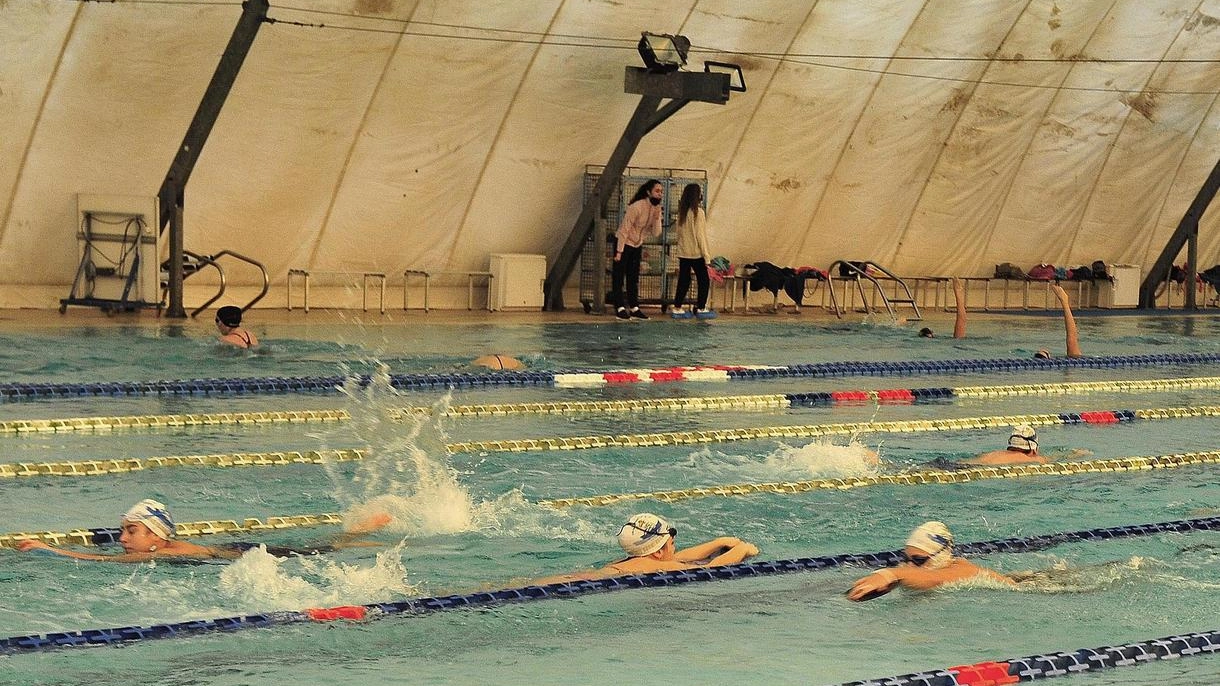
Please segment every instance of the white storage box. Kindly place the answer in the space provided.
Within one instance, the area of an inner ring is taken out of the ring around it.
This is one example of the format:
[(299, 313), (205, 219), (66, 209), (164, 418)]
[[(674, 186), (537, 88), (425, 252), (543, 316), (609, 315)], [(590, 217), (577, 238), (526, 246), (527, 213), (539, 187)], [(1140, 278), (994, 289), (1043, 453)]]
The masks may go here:
[(546, 277), (546, 261), (544, 255), (519, 254), (490, 254), (489, 271), (492, 276), (489, 299), (489, 309), (495, 311), (509, 309), (525, 309), (542, 310), (544, 303), (543, 285)]
[(1098, 307), (1105, 308), (1138, 308), (1141, 273), (1140, 265), (1114, 264), (1107, 264), (1107, 273), (1111, 276), (1112, 281), (1098, 281)]

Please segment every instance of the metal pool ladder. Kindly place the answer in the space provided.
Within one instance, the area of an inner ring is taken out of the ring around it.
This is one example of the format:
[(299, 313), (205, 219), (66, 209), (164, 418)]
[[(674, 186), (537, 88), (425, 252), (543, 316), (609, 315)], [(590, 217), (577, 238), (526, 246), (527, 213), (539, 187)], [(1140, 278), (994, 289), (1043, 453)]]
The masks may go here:
[[(225, 271), (218, 261), (222, 257), (229, 256), (252, 265), (258, 269), (262, 277), (263, 285), (260, 293), (240, 309), (245, 312), (264, 297), (269, 291), (269, 278), (265, 266), (259, 261), (231, 250), (226, 249), (212, 255), (204, 255), (187, 250), (183, 250), (184, 260), (184, 280), (210, 266), (217, 270), (219, 277), (219, 288), (216, 294), (191, 312), (190, 316), (194, 318), (223, 296), (227, 285), (227, 281)], [(168, 268), (168, 264), (162, 264), (163, 275)], [(168, 286), (167, 281), (163, 280), (162, 285), (164, 291)]]
[[(905, 282), (889, 270), (871, 261), (859, 261), (837, 260), (832, 263), (827, 271), (828, 277), (832, 279), (836, 269), (845, 282), (844, 295), (846, 296), (846, 283), (854, 282), (866, 312), (871, 312), (863, 286), (864, 281), (871, 282), (890, 316), (894, 316), (894, 304), (910, 305), (915, 313), (911, 320), (921, 320), (922, 316), (913, 295)], [(888, 297), (878, 279), (873, 275), (872, 271), (879, 272), (889, 279), (897, 283), (905, 297), (897, 298)], [(832, 281), (828, 289), (833, 309), (837, 317), (841, 318), (845, 311), (838, 303)]]

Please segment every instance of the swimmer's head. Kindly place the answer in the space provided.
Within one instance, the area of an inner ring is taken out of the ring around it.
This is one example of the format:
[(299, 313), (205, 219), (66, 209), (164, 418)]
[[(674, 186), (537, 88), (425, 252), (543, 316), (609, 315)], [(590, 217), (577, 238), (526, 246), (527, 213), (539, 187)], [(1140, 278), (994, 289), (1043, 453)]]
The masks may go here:
[(240, 326), (242, 318), (242, 312), (241, 308), (234, 306), (223, 306), (217, 311), (216, 318), (217, 322), (227, 327), (234, 328)]
[(1034, 359), (1051, 359), (1052, 356), (1049, 350), (1044, 348), (1037, 351), (1034, 355)]
[(926, 557), (908, 553), (908, 560), (913, 564), (931, 569), (936, 569), (948, 565), (952, 558), (953, 537), (945, 525), (938, 521), (930, 521), (922, 524), (912, 531), (906, 542), (906, 548), (911, 548), (927, 553)]
[(929, 338), (933, 338), (934, 334), (933, 330), (927, 327), (923, 327), (918, 333), (919, 337)]
[(175, 538), (175, 526), (167, 507), (161, 502), (151, 499), (145, 499), (136, 504), (123, 515), (122, 522), (134, 522), (143, 524), (157, 537), (168, 540)]
[(1035, 429), (1028, 425), (1019, 425), (1014, 428), (1008, 440), (1008, 447), (1009, 449), (1031, 454), (1037, 451), (1038, 444)]
[(620, 530), (618, 534), (618, 542), (625, 552), (631, 557), (642, 557), (650, 555), (662, 549), (668, 541), (673, 540), (676, 535), (676, 529), (669, 524), (666, 520), (652, 513), (641, 513), (632, 516)]
[(525, 365), (519, 360), (509, 355), (497, 354), (493, 354), (480, 357), (472, 361), (470, 365), (482, 367), (496, 371), (508, 371), (525, 369)]

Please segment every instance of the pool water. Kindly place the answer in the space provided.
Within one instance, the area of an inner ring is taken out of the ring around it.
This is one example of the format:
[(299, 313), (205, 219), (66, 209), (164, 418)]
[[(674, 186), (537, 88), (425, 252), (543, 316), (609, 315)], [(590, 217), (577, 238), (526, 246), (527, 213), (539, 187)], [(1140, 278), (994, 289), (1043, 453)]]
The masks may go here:
[[(353, 416), (345, 422), (0, 436), (4, 463), (368, 447), (364, 462), (241, 468), (176, 467), (97, 477), (30, 477), (0, 481), (7, 532), (112, 526), (133, 501), (162, 498), (181, 522), (341, 511), (349, 518), (384, 509), (396, 522), (374, 538), (382, 547), (348, 549), (318, 557), (278, 559), (256, 549), (231, 564), (108, 565), (0, 549), (0, 636), (159, 623), (447, 594), (528, 583), (533, 578), (600, 566), (619, 557), (614, 535), (630, 513), (653, 510), (677, 525), (679, 546), (726, 534), (756, 542), (762, 560), (896, 549), (922, 520), (941, 519), (962, 542), (1187, 518), (1220, 512), (1220, 492), (1210, 466), (915, 486), (895, 486), (549, 509), (535, 503), (552, 498), (861, 475), (916, 469), (934, 457), (961, 458), (1004, 446), (1005, 428), (639, 448), (446, 454), (444, 444), (475, 440), (643, 433), (765, 426), (1218, 405), (1220, 389), (961, 399), (911, 405), (856, 404), (795, 409), (396, 419), (392, 410), (410, 405), (737, 395), (810, 391), (1220, 376), (1220, 364), (1172, 368), (1040, 370), (1036, 372), (657, 384), (565, 389), (536, 387), (397, 392), (382, 383), (338, 393), (181, 397), (70, 398), (1, 404), (0, 419), (343, 408)], [(64, 650), (0, 657), (0, 684), (257, 683), (432, 683), (571, 684), (642, 680), (660, 683), (833, 683), (1217, 628), (1220, 604), (1220, 539), (1210, 532), (1066, 545), (1035, 553), (989, 555), (976, 561), (1003, 571), (1053, 569), (1051, 576), (1013, 591), (976, 583), (919, 594), (899, 591), (868, 603), (849, 603), (842, 594), (865, 570), (855, 568), (610, 593), (351, 624), (298, 625), (85, 650)], [(968, 339), (918, 339), (909, 327), (771, 317), (724, 318), (711, 322), (612, 322), (589, 318), (550, 324), (282, 323), (254, 327), (266, 348), (256, 355), (218, 349), (198, 326), (39, 328), (0, 322), (0, 382), (70, 382), (449, 371), (486, 352), (516, 353), (536, 369), (613, 369), (696, 364), (796, 364), (828, 361), (1029, 357), (1039, 347), (1062, 349), (1062, 324), (1056, 317), (975, 316)], [(1039, 428), (1042, 453), (1088, 449), (1088, 459), (1216, 450), (1214, 417)], [(1080, 317), (1082, 346), (1089, 355), (1220, 351), (1220, 322), (1214, 318)], [(1072, 683), (1217, 683), (1218, 658), (1200, 657), (1072, 677)], [(335, 534), (335, 530), (291, 529), (245, 539), (300, 545)]]

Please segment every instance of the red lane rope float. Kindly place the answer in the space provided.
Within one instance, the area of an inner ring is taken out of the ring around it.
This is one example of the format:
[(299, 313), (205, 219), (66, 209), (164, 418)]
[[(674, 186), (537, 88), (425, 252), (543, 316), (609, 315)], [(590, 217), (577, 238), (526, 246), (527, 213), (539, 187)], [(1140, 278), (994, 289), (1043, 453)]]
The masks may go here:
[[(263, 628), (313, 621), (372, 619), (392, 615), (416, 615), (545, 599), (567, 598), (596, 593), (778, 575), (841, 567), (846, 565), (876, 567), (897, 565), (905, 558), (901, 550), (868, 553), (851, 553), (819, 557), (744, 563), (688, 570), (645, 573), (599, 579), (583, 580), (371, 604), (195, 620), (166, 624), (54, 632), (0, 638), (0, 655), (72, 647), (121, 644), (141, 640), (178, 637), (251, 628)], [(1156, 640), (1148, 643), (1158, 647), (1127, 650), (1128, 646), (1009, 660), (1010, 672), (1025, 680), (1039, 676), (1056, 676), (1095, 659), (1112, 662), (1101, 666), (1115, 666), (1158, 657), (1157, 650), (1176, 651), (1175, 656), (1220, 650), (1220, 630), (1211, 638), (1200, 638), (1201, 634)], [(1220, 516), (1066, 532), (1031, 537), (959, 544), (956, 549), (965, 554), (1033, 551), (1069, 542), (1102, 541), (1154, 534), (1220, 530)], [(910, 679), (858, 682), (852, 684), (954, 686), (960, 683), (953, 674), (943, 669), (935, 674), (917, 674), (921, 680)], [(923, 677), (943, 676), (948, 680), (929, 681)]]
[(883, 678), (841, 683), (837, 686), (994, 686), (1076, 674), (1110, 668), (1139, 665), (1197, 655), (1212, 655), (1220, 653), (1220, 630), (1209, 630), (1118, 645), (1036, 655), (999, 661), (992, 661)]

